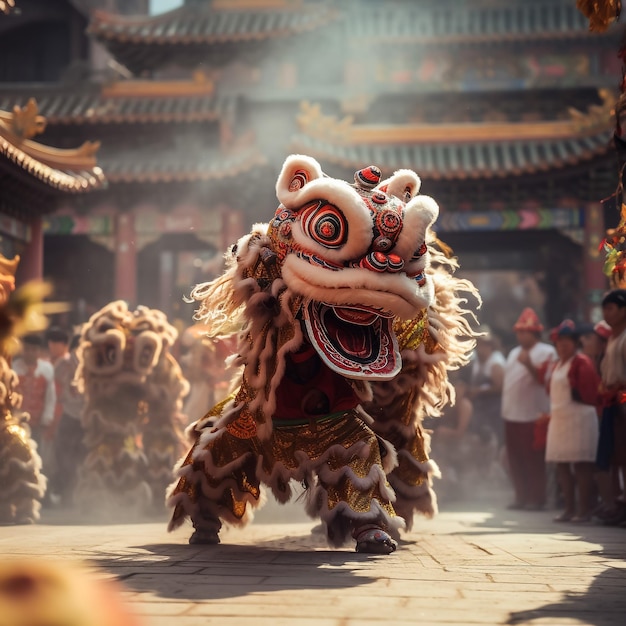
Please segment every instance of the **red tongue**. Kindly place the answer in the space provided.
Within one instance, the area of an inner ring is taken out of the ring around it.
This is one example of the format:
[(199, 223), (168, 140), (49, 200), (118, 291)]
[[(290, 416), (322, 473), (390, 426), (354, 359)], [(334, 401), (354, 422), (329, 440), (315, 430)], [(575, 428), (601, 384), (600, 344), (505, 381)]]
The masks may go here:
[(347, 324), (344, 326), (338, 318), (331, 314), (325, 316), (324, 323), (329, 336), (344, 350), (346, 354), (351, 354), (360, 358), (367, 358), (371, 353), (371, 346), (369, 341), (369, 334), (360, 329), (356, 332), (349, 332), (351, 330)]

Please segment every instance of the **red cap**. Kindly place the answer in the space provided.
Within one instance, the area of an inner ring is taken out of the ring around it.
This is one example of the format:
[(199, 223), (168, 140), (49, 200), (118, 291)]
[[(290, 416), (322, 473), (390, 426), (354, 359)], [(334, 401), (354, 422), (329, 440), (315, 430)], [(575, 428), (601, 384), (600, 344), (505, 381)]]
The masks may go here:
[(594, 325), (593, 331), (604, 340), (608, 340), (610, 337), (612, 332), (611, 328), (606, 321), (602, 320)]
[(561, 336), (565, 336), (577, 338), (579, 335), (576, 328), (576, 325), (573, 320), (569, 319), (565, 319), (559, 326), (555, 328), (550, 331), (550, 340), (554, 343), (557, 337)]
[(540, 332), (544, 330), (544, 328), (535, 312), (532, 308), (528, 307), (523, 310), (513, 328), (514, 331), (523, 331)]

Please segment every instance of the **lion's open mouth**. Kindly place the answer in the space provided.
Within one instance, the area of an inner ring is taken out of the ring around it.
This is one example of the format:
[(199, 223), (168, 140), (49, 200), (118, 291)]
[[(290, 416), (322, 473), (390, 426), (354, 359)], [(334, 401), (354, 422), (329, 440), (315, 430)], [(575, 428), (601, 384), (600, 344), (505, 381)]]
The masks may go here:
[(304, 317), (309, 339), (324, 362), (333, 370), (348, 378), (365, 379), (391, 379), (400, 371), (401, 361), (397, 342), (392, 329), (392, 316), (376, 309), (362, 306), (350, 306), (334, 307), (327, 304), (312, 301), (304, 308)]

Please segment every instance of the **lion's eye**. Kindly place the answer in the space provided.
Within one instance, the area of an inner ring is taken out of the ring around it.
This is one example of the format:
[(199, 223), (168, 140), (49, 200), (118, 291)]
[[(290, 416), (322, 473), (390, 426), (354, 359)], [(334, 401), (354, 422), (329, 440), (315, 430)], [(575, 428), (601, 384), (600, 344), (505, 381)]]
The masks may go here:
[(412, 260), (417, 260), (423, 256), (427, 251), (427, 247), (426, 243), (422, 243), (420, 247), (415, 251), (412, 257)]
[(339, 248), (346, 242), (348, 233), (348, 227), (346, 219), (342, 212), (338, 208), (331, 204), (321, 201), (315, 201), (304, 208), (301, 214), (302, 227), (306, 234), (318, 243), (328, 248)]

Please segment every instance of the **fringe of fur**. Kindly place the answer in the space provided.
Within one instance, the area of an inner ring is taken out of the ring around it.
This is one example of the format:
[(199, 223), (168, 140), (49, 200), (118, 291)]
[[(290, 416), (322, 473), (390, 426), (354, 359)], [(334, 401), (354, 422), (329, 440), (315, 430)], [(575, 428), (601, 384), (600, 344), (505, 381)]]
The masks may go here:
[(305, 508), (308, 515), (313, 518), (320, 518), (326, 527), (329, 545), (336, 548), (343, 546), (351, 539), (354, 525), (377, 524), (384, 527), (389, 534), (395, 539), (399, 539), (400, 530), (405, 529), (405, 520), (400, 516), (390, 516), (380, 505), (377, 500), (372, 500), (369, 512), (357, 512), (351, 509), (347, 502), (340, 502), (330, 510), (328, 506), (328, 500), (326, 490), (318, 482), (307, 495), (307, 502)]
[[(464, 294), (475, 298), (478, 307), (481, 303), (480, 295), (470, 281), (454, 277), (454, 272), (458, 267), (456, 260), (447, 257), (431, 241), (431, 266), (427, 272), (434, 289), (434, 301), (427, 311), (430, 334), (439, 346), (430, 355), (423, 344), (415, 350), (404, 349), (401, 354), (403, 363), (402, 372), (392, 381), (374, 384), (374, 402), (376, 406), (390, 409), (383, 421), (375, 421), (373, 428), (383, 436), (392, 428), (399, 430), (409, 438), (424, 417), (439, 416), (445, 406), (455, 402), (454, 390), (448, 379), (448, 372), (459, 368), (469, 363), (470, 356), (475, 346), (476, 331), (471, 327), (471, 322), (476, 320), (474, 313), (467, 307), (468, 301)], [(397, 398), (408, 395), (416, 391), (411, 419), (407, 421), (404, 415), (394, 415), (392, 407), (398, 404)]]
[(406, 485), (398, 481), (391, 475), (389, 479), (392, 486), (396, 492), (396, 502), (393, 504), (397, 514), (405, 520), (406, 530), (411, 531), (413, 527), (415, 515), (420, 514), (429, 519), (435, 516), (438, 511), (437, 497), (430, 483), (426, 481), (418, 486), (408, 489)]
[(417, 460), (406, 450), (399, 450), (398, 455), (425, 476), (422, 483), (418, 485), (409, 485), (402, 481), (396, 473), (391, 473), (388, 478), (390, 483), (396, 494), (396, 502), (394, 506), (398, 514), (405, 519), (407, 530), (411, 530), (413, 526), (413, 519), (416, 514), (421, 514), (428, 518), (432, 518), (437, 512), (437, 499), (432, 486), (434, 478), (441, 478), (441, 471), (433, 459), (423, 462)]
[(196, 301), (200, 303), (193, 319), (206, 325), (207, 335), (214, 337), (231, 336), (240, 332), (245, 325), (244, 305), (247, 297), (259, 291), (256, 281), (250, 278), (244, 280), (244, 272), (252, 268), (257, 261), (261, 247), (270, 245), (270, 241), (266, 234), (267, 224), (255, 224), (251, 232), (240, 239), (235, 245), (230, 247), (225, 255), (226, 271), (216, 279), (195, 286), (190, 293), (190, 301)]
[[(238, 354), (230, 360), (229, 365), (244, 367), (243, 375), (247, 385), (255, 391), (246, 401), (248, 410), (270, 416), (275, 412), (275, 391), (284, 373), (287, 353), (296, 350), (303, 342), (302, 330), (292, 311), (294, 296), (281, 278), (274, 278), (265, 290), (255, 278), (246, 278), (244, 274), (252, 270), (259, 261), (262, 248), (272, 246), (266, 234), (267, 224), (256, 224), (251, 233), (241, 238), (227, 256), (227, 268), (225, 273), (213, 281), (196, 286), (191, 293), (191, 298), (201, 303), (193, 318), (206, 324), (208, 334), (212, 336), (227, 336), (238, 335)], [(214, 424), (219, 427), (235, 421), (243, 406), (232, 403)], [(258, 425), (258, 437), (266, 440), (271, 434), (271, 420), (267, 419)], [(279, 332), (285, 328), (293, 328), (293, 337), (279, 345)]]
[[(185, 491), (174, 495), (167, 495), (166, 506), (173, 508), (181, 506), (185, 512), (193, 521), (195, 527), (200, 526), (207, 513), (228, 525), (239, 527), (244, 527), (253, 521), (255, 511), (263, 507), (267, 499), (263, 489), (258, 500), (248, 492), (242, 492), (238, 490), (236, 483), (233, 479), (227, 479), (220, 486), (221, 493), (228, 489), (232, 489), (237, 500), (246, 502), (246, 509), (244, 514), (241, 518), (235, 517), (228, 508), (221, 506), (214, 499), (204, 498), (201, 505), (199, 501), (193, 501)], [(170, 532), (181, 526), (185, 518), (181, 518), (175, 521), (171, 520), (168, 525), (168, 531)]]
[[(391, 444), (383, 442), (387, 451), (384, 460), (384, 467), (373, 465), (367, 476), (357, 476), (351, 468), (346, 465), (332, 471), (328, 464), (330, 458), (344, 459), (346, 463), (353, 457), (366, 458), (370, 455), (370, 447), (366, 442), (360, 441), (347, 448), (337, 444), (330, 447), (319, 458), (311, 459), (305, 450), (296, 450), (293, 456), (297, 465), (290, 469), (278, 460), (269, 472), (264, 469), (262, 455), (258, 456), (255, 474), (264, 485), (268, 486), (277, 501), (284, 504), (290, 500), (292, 495), (290, 481), (305, 482), (310, 485), (310, 493), (319, 494), (320, 486), (316, 476), (326, 485), (338, 485), (345, 477), (358, 491), (366, 491), (377, 485), (382, 497), (389, 502), (395, 502), (395, 495), (387, 482), (386, 472), (390, 472), (397, 464), (397, 456)], [(260, 508), (265, 500), (257, 500), (249, 493), (240, 491), (233, 475), (245, 465), (252, 453), (244, 454), (224, 466), (217, 466), (213, 463), (211, 452), (198, 446), (193, 456), (194, 461), (202, 461), (202, 469), (194, 469), (194, 463), (175, 469), (176, 481), (170, 485), (166, 500), (167, 506), (173, 508), (179, 505), (193, 519), (201, 515), (200, 502), (193, 502), (185, 492), (174, 493), (179, 480), (184, 477), (188, 482), (199, 486), (204, 508), (208, 507), (214, 515), (231, 525), (243, 526), (253, 519), (252, 509)], [(248, 502), (247, 513), (241, 518), (237, 518), (227, 509), (217, 504), (225, 493), (230, 490), (234, 493), (236, 500)], [(382, 509), (375, 506), (376, 514), (358, 514), (353, 511), (348, 517), (364, 522), (379, 519)], [(224, 431), (210, 433), (204, 432), (206, 442), (220, 438)], [(385, 522), (391, 528), (400, 527), (400, 522), (388, 520), (386, 515)], [(326, 515), (325, 523), (332, 520), (339, 506)], [(170, 531), (181, 525), (182, 519), (170, 522)], [(313, 511), (313, 506), (309, 503), (306, 510), (312, 516), (318, 516)], [(207, 476), (220, 483), (216, 486), (209, 483)], [(380, 445), (378, 440), (372, 445)]]
[(477, 321), (474, 313), (468, 309), (468, 299), (462, 294), (467, 294), (475, 299), (478, 308), (483, 303), (476, 288), (470, 281), (455, 277), (454, 272), (459, 268), (456, 258), (448, 258), (432, 241), (429, 247), (431, 253), (431, 267), (430, 271), (435, 291), (435, 300), (428, 313), (430, 333), (438, 343), (446, 358), (441, 359), (437, 356), (431, 361), (425, 353), (420, 355), (420, 360), (430, 366), (422, 411), (422, 415), (437, 416), (448, 402), (454, 403), (454, 390), (448, 380), (447, 371), (457, 369), (468, 364), (471, 354), (475, 347), (477, 333), (470, 324)]

